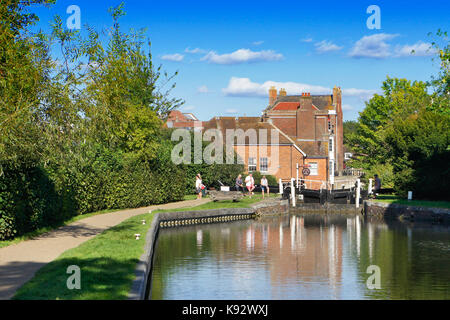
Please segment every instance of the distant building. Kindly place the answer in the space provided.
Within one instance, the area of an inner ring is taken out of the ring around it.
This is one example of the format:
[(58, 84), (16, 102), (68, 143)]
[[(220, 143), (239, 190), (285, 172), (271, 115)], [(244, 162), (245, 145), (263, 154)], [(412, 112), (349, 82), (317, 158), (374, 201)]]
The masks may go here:
[(183, 113), (177, 110), (172, 110), (174, 111), (171, 111), (166, 122), (166, 126), (169, 128), (186, 129), (198, 131), (202, 130), (202, 121), (199, 121), (195, 115), (191, 113)]
[[(285, 90), (281, 89), (278, 96), (276, 88), (272, 87), (269, 91), (269, 105), (263, 112), (262, 117), (216, 117), (203, 123), (204, 130), (216, 128), (221, 130), (225, 139), (226, 129), (241, 129), (245, 132), (249, 129), (256, 129), (257, 141), (250, 142), (250, 137), (246, 136), (244, 143), (234, 142), (236, 152), (244, 161), (245, 167), (248, 172), (255, 171), (273, 175), (282, 180), (287, 181), (298, 176), (309, 181), (308, 187), (318, 189), (325, 183), (334, 184), (334, 176), (344, 169), (342, 94), (340, 88), (335, 87), (331, 95), (311, 95), (307, 93), (288, 96)], [(267, 140), (261, 141), (260, 133), (262, 128), (268, 134)], [(279, 139), (274, 141), (270, 132), (277, 133)], [(307, 174), (309, 170), (309, 175), (304, 175), (303, 168)], [(278, 154), (273, 154), (276, 149)], [(272, 158), (277, 155), (277, 159)]]
[[(227, 130), (241, 130), (239, 136), (232, 140), (233, 147), (237, 154), (243, 160), (246, 172), (259, 171), (264, 174), (270, 174), (285, 181), (298, 177), (306, 180), (308, 188), (318, 189), (325, 184), (334, 184), (334, 176), (342, 172), (344, 168), (342, 93), (340, 88), (334, 87), (331, 95), (312, 95), (306, 92), (299, 95), (287, 95), (285, 90), (281, 89), (278, 94), (273, 86), (269, 91), (269, 104), (263, 112), (261, 117), (215, 117), (208, 121), (201, 122), (192, 114), (184, 114), (179, 111), (172, 111), (167, 121), (167, 127), (200, 130), (217, 129), (221, 131), (225, 144), (227, 137)], [(251, 136), (249, 129), (253, 129), (254, 136)]]

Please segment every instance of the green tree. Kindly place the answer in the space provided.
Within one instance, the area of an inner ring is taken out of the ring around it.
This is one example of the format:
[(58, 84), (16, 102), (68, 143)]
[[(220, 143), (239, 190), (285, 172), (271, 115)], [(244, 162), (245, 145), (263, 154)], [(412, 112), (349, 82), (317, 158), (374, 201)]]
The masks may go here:
[(407, 191), (413, 191), (418, 198), (439, 199), (448, 199), (450, 184), (450, 169), (448, 165), (450, 162), (450, 118), (434, 112), (423, 110), (417, 114), (411, 115), (407, 119), (398, 118), (386, 129), (386, 142), (389, 147), (389, 156), (394, 159), (393, 163), (395, 176), (394, 181), (395, 188), (398, 193), (402, 195), (406, 195)]
[(384, 163), (388, 160), (386, 157), (386, 146), (384, 142), (384, 130), (389, 123), (396, 117), (404, 118), (425, 108), (430, 103), (431, 99), (427, 92), (427, 87), (426, 83), (419, 81), (412, 82), (406, 79), (388, 78), (382, 84), (383, 95), (376, 94), (366, 104), (365, 109), (359, 114), (357, 131), (348, 135), (347, 140), (359, 158), (351, 163), (355, 166), (366, 168), (378, 163)]

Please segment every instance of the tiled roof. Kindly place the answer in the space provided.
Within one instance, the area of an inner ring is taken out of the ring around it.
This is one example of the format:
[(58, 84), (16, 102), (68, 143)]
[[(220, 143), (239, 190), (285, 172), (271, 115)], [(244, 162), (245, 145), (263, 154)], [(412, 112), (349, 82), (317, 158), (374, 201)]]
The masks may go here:
[[(312, 100), (312, 104), (318, 108), (320, 110), (327, 110), (331, 105), (332, 107), (333, 100), (333, 96), (331, 95), (311, 95)], [(277, 110), (289, 110), (287, 109), (278, 109), (278, 105), (282, 104), (287, 105), (284, 103), (300, 103), (302, 96), (300, 95), (291, 95), (287, 96), (279, 96), (272, 105), (271, 105), (265, 110), (267, 111), (272, 109)]]
[[(221, 130), (223, 137), (225, 143), (226, 141), (226, 129), (231, 129), (236, 130), (241, 128), (244, 132), (250, 129), (256, 129), (256, 139), (257, 143), (263, 142), (259, 140), (261, 139), (260, 134), (266, 134), (267, 139), (266, 143), (270, 144), (272, 141), (276, 141), (274, 136), (272, 140), (272, 130), (277, 130), (271, 123), (267, 122), (261, 122), (259, 117), (242, 117), (238, 118), (230, 117), (215, 117), (210, 120), (203, 123), (204, 130), (213, 129), (217, 129)], [(291, 140), (284, 135), (278, 132), (278, 144), (294, 144)], [(245, 138), (245, 144), (249, 144), (249, 138), (247, 135)], [(260, 130), (265, 130), (265, 132), (261, 132)]]

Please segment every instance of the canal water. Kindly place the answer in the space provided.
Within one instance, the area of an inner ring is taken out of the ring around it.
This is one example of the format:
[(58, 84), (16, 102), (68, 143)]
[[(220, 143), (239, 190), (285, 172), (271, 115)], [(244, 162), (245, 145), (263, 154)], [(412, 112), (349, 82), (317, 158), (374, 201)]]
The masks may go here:
[(160, 230), (154, 260), (150, 299), (200, 299), (228, 300), (341, 299), (450, 299), (450, 227), (428, 224), (406, 224), (398, 222), (366, 221), (357, 216), (306, 214), (220, 224), (202, 225)]

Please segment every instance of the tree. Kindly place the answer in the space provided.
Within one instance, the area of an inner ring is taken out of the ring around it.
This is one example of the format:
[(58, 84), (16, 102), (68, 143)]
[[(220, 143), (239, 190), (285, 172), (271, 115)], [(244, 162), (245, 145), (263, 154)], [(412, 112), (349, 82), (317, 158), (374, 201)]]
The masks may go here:
[[(432, 45), (438, 53), (439, 63), (440, 67), (440, 71), (438, 75), (433, 77), (429, 83), (429, 84), (434, 90), (433, 96), (433, 100), (428, 109), (434, 112), (450, 116), (450, 44), (448, 41), (448, 33), (439, 29), (435, 35), (439, 38), (432, 41)], [(442, 40), (447, 43), (442, 45), (442, 48), (440, 47), (439, 40)], [(429, 33), (430, 37), (433, 34)]]
[(359, 115), (356, 132), (349, 134), (347, 140), (355, 152), (360, 155), (359, 162), (355, 165), (367, 168), (377, 163), (384, 163), (387, 159), (385, 155), (386, 146), (384, 142), (384, 129), (394, 118), (399, 117), (404, 118), (425, 108), (430, 103), (431, 99), (427, 92), (427, 87), (426, 83), (419, 81), (412, 82), (406, 79), (388, 78), (383, 83), (382, 87), (383, 91), (382, 95), (376, 94), (366, 103), (366, 107)]
[(437, 113), (426, 110), (422, 110), (420, 113), (411, 115), (405, 119), (400, 118), (396, 118), (392, 124), (386, 129), (386, 142), (389, 147), (388, 155), (393, 159), (395, 190), (402, 195), (406, 195), (407, 191), (413, 191), (417, 198), (440, 199), (448, 199), (450, 184), (450, 169), (448, 165), (450, 162), (450, 118)]

